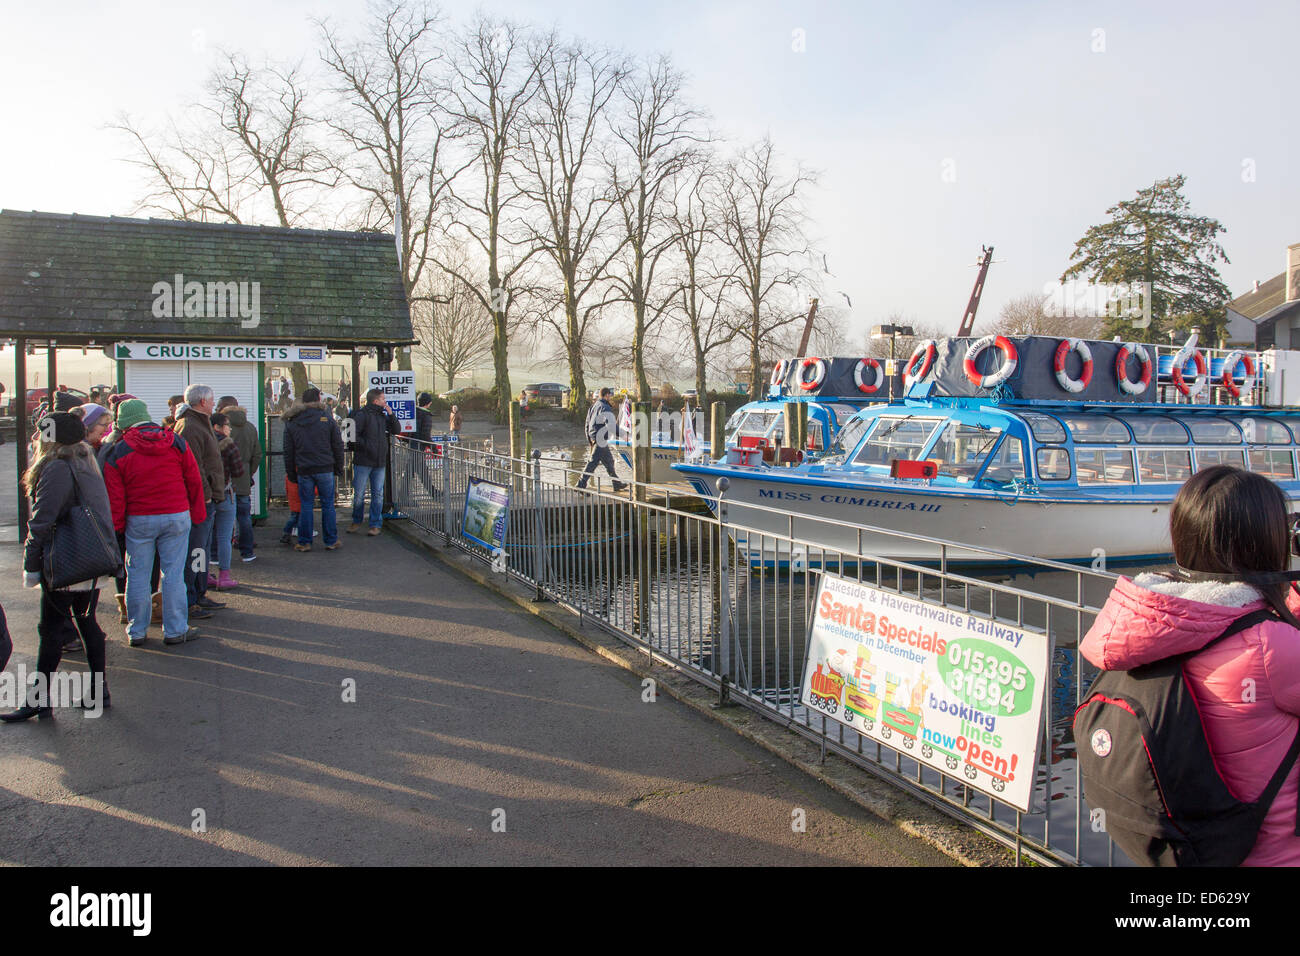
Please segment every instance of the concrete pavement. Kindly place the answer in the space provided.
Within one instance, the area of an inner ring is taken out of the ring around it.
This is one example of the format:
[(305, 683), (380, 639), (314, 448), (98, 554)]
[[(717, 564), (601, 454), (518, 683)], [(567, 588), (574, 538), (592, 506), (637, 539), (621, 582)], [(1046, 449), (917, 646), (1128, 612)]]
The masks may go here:
[[(943, 865), (950, 859), (664, 694), (647, 704), (638, 678), (582, 649), (544, 622), (435, 562), (393, 536), (345, 536), (342, 551), (296, 554), (276, 544), (275, 519), (259, 530), (259, 561), (232, 569), (243, 585), (213, 619), (197, 623), (206, 636), (194, 644), (165, 649), (157, 627), (140, 650), (125, 647), (110, 593), (99, 618), (111, 637), (107, 671), (115, 706), (98, 720), (63, 710), (52, 720), (0, 726), (0, 862), (32, 864), (532, 864)], [(17, 545), (0, 544), (0, 593), (15, 640), (15, 660), (35, 664), (36, 592), (21, 590)], [(344, 700), (349, 680), (355, 683), (355, 703)]]

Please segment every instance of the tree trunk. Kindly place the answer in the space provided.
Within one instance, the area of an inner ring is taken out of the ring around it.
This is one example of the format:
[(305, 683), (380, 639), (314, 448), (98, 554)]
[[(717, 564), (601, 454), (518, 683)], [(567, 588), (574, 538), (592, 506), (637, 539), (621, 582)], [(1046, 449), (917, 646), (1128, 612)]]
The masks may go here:
[(305, 391), (311, 385), (308, 376), (305, 364), (301, 362), (293, 362), (290, 366), (290, 374), (293, 385), (293, 393), (300, 402)]
[(635, 305), (636, 318), (635, 323), (635, 333), (633, 347), (633, 357), (634, 373), (637, 384), (638, 394), (638, 401), (646, 402), (650, 401), (651, 393), (644, 362), (645, 322), (645, 305), (643, 301)]
[(698, 334), (694, 338), (695, 366), (695, 384), (697, 392), (697, 403), (703, 406), (707, 405), (705, 354), (699, 342)]
[(566, 315), (568, 335), (567, 352), (570, 369), (570, 408), (581, 415), (585, 413), (588, 401), (583, 365), (581, 333), (578, 318), (578, 304), (572, 295), (573, 283), (568, 281), (566, 291)]
[(757, 305), (755, 305), (749, 338), (750, 342), (750, 362), (751, 360), (749, 395), (750, 400), (757, 400), (761, 393), (761, 373), (759, 343), (760, 330)]

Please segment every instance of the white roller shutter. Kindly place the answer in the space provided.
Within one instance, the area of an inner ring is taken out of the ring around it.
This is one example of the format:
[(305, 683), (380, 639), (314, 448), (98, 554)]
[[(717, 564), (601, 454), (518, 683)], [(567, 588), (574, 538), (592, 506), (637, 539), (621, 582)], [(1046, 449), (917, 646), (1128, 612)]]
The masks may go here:
[[(251, 362), (202, 362), (126, 360), (124, 376), (126, 391), (147, 403), (153, 421), (160, 423), (169, 413), (167, 402), (172, 395), (183, 394), (189, 384), (203, 384), (212, 387), (215, 400), (225, 395), (234, 395), (248, 412), (248, 419), (260, 431), (263, 420), (258, 408), (258, 364)], [(260, 469), (254, 480), (252, 493), (254, 515), (261, 512), (260, 481), (262, 474)]]
[(160, 423), (169, 413), (167, 402), (172, 395), (182, 394), (187, 383), (186, 363), (182, 361), (125, 361), (125, 391), (146, 402), (152, 419), (156, 423)]
[[(247, 412), (248, 419), (260, 432), (261, 417), (258, 413), (258, 364), (251, 362), (189, 362), (188, 367), (188, 383), (209, 385), (213, 390), (215, 400), (227, 395), (234, 396)], [(260, 468), (254, 478), (252, 490), (253, 514), (258, 514), (262, 510), (260, 506), (260, 481), (262, 473)]]

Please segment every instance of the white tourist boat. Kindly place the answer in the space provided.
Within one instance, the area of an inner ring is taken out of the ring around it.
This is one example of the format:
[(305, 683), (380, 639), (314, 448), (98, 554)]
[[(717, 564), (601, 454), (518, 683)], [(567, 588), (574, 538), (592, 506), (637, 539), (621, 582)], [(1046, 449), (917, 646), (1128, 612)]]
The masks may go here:
[[(1256, 471), (1276, 480), (1293, 500), (1300, 500), (1296, 455), (1300, 444), (1300, 411), (1250, 405), (1198, 404), (1185, 400), (1203, 397), (1253, 400), (1258, 384), (1256, 356), (1227, 354), (1219, 364), (1234, 371), (1212, 384), (1205, 355), (1182, 358), (1186, 377), (1161, 382), (1152, 346), (1072, 340), (1066, 351), (1076, 362), (1061, 361), (1057, 340), (1034, 338), (999, 341), (1006, 376), (974, 365), (986, 350), (981, 343), (953, 340), (924, 344), (925, 361), (908, 363), (912, 378), (908, 398), (862, 409), (843, 426), (827, 455), (794, 467), (713, 463), (676, 465), (702, 495), (717, 497), (717, 479), (729, 480), (725, 496), (733, 537), (752, 563), (811, 566), (841, 559), (800, 543), (794, 547), (769, 535), (789, 537), (849, 555), (876, 555), (919, 560), (991, 560), (988, 554), (937, 544), (933, 538), (1006, 553), (1075, 562), (1127, 563), (1169, 558), (1168, 510), (1182, 482), (1207, 465), (1228, 464)], [(1041, 361), (1046, 354), (1058, 357), (1047, 365), (1058, 394), (1020, 363)], [(1108, 369), (1116, 381), (1097, 382)], [(987, 392), (1001, 387), (996, 404)], [(1093, 356), (1102, 372), (1093, 377)], [(1132, 392), (1118, 385), (1121, 373)], [(1074, 393), (1066, 386), (1086, 383)]]

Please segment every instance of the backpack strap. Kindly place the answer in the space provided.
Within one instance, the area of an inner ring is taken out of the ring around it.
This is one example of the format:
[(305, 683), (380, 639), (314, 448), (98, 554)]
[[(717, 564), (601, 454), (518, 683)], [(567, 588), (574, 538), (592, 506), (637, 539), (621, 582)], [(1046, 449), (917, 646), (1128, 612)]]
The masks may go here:
[(1263, 608), (1244, 615), (1234, 620), (1223, 632), (1200, 648), (1178, 655), (1174, 655), (1172, 659), (1184, 662), (1188, 659), (1197, 655), (1225, 639), (1261, 623), (1271, 620), (1281, 620), (1272, 608)]
[[(1254, 804), (1257, 816), (1261, 824), (1263, 819), (1300, 754), (1300, 728), (1296, 735), (1286, 755), (1281, 762), (1264, 790)], [(1281, 620), (1272, 608), (1265, 608), (1242, 616), (1232, 622), (1224, 632), (1198, 650), (1178, 656), (1185, 659), (1195, 655), (1232, 635), (1269, 620)], [(1300, 838), (1300, 800), (1297, 800), (1297, 814), (1294, 832)]]

